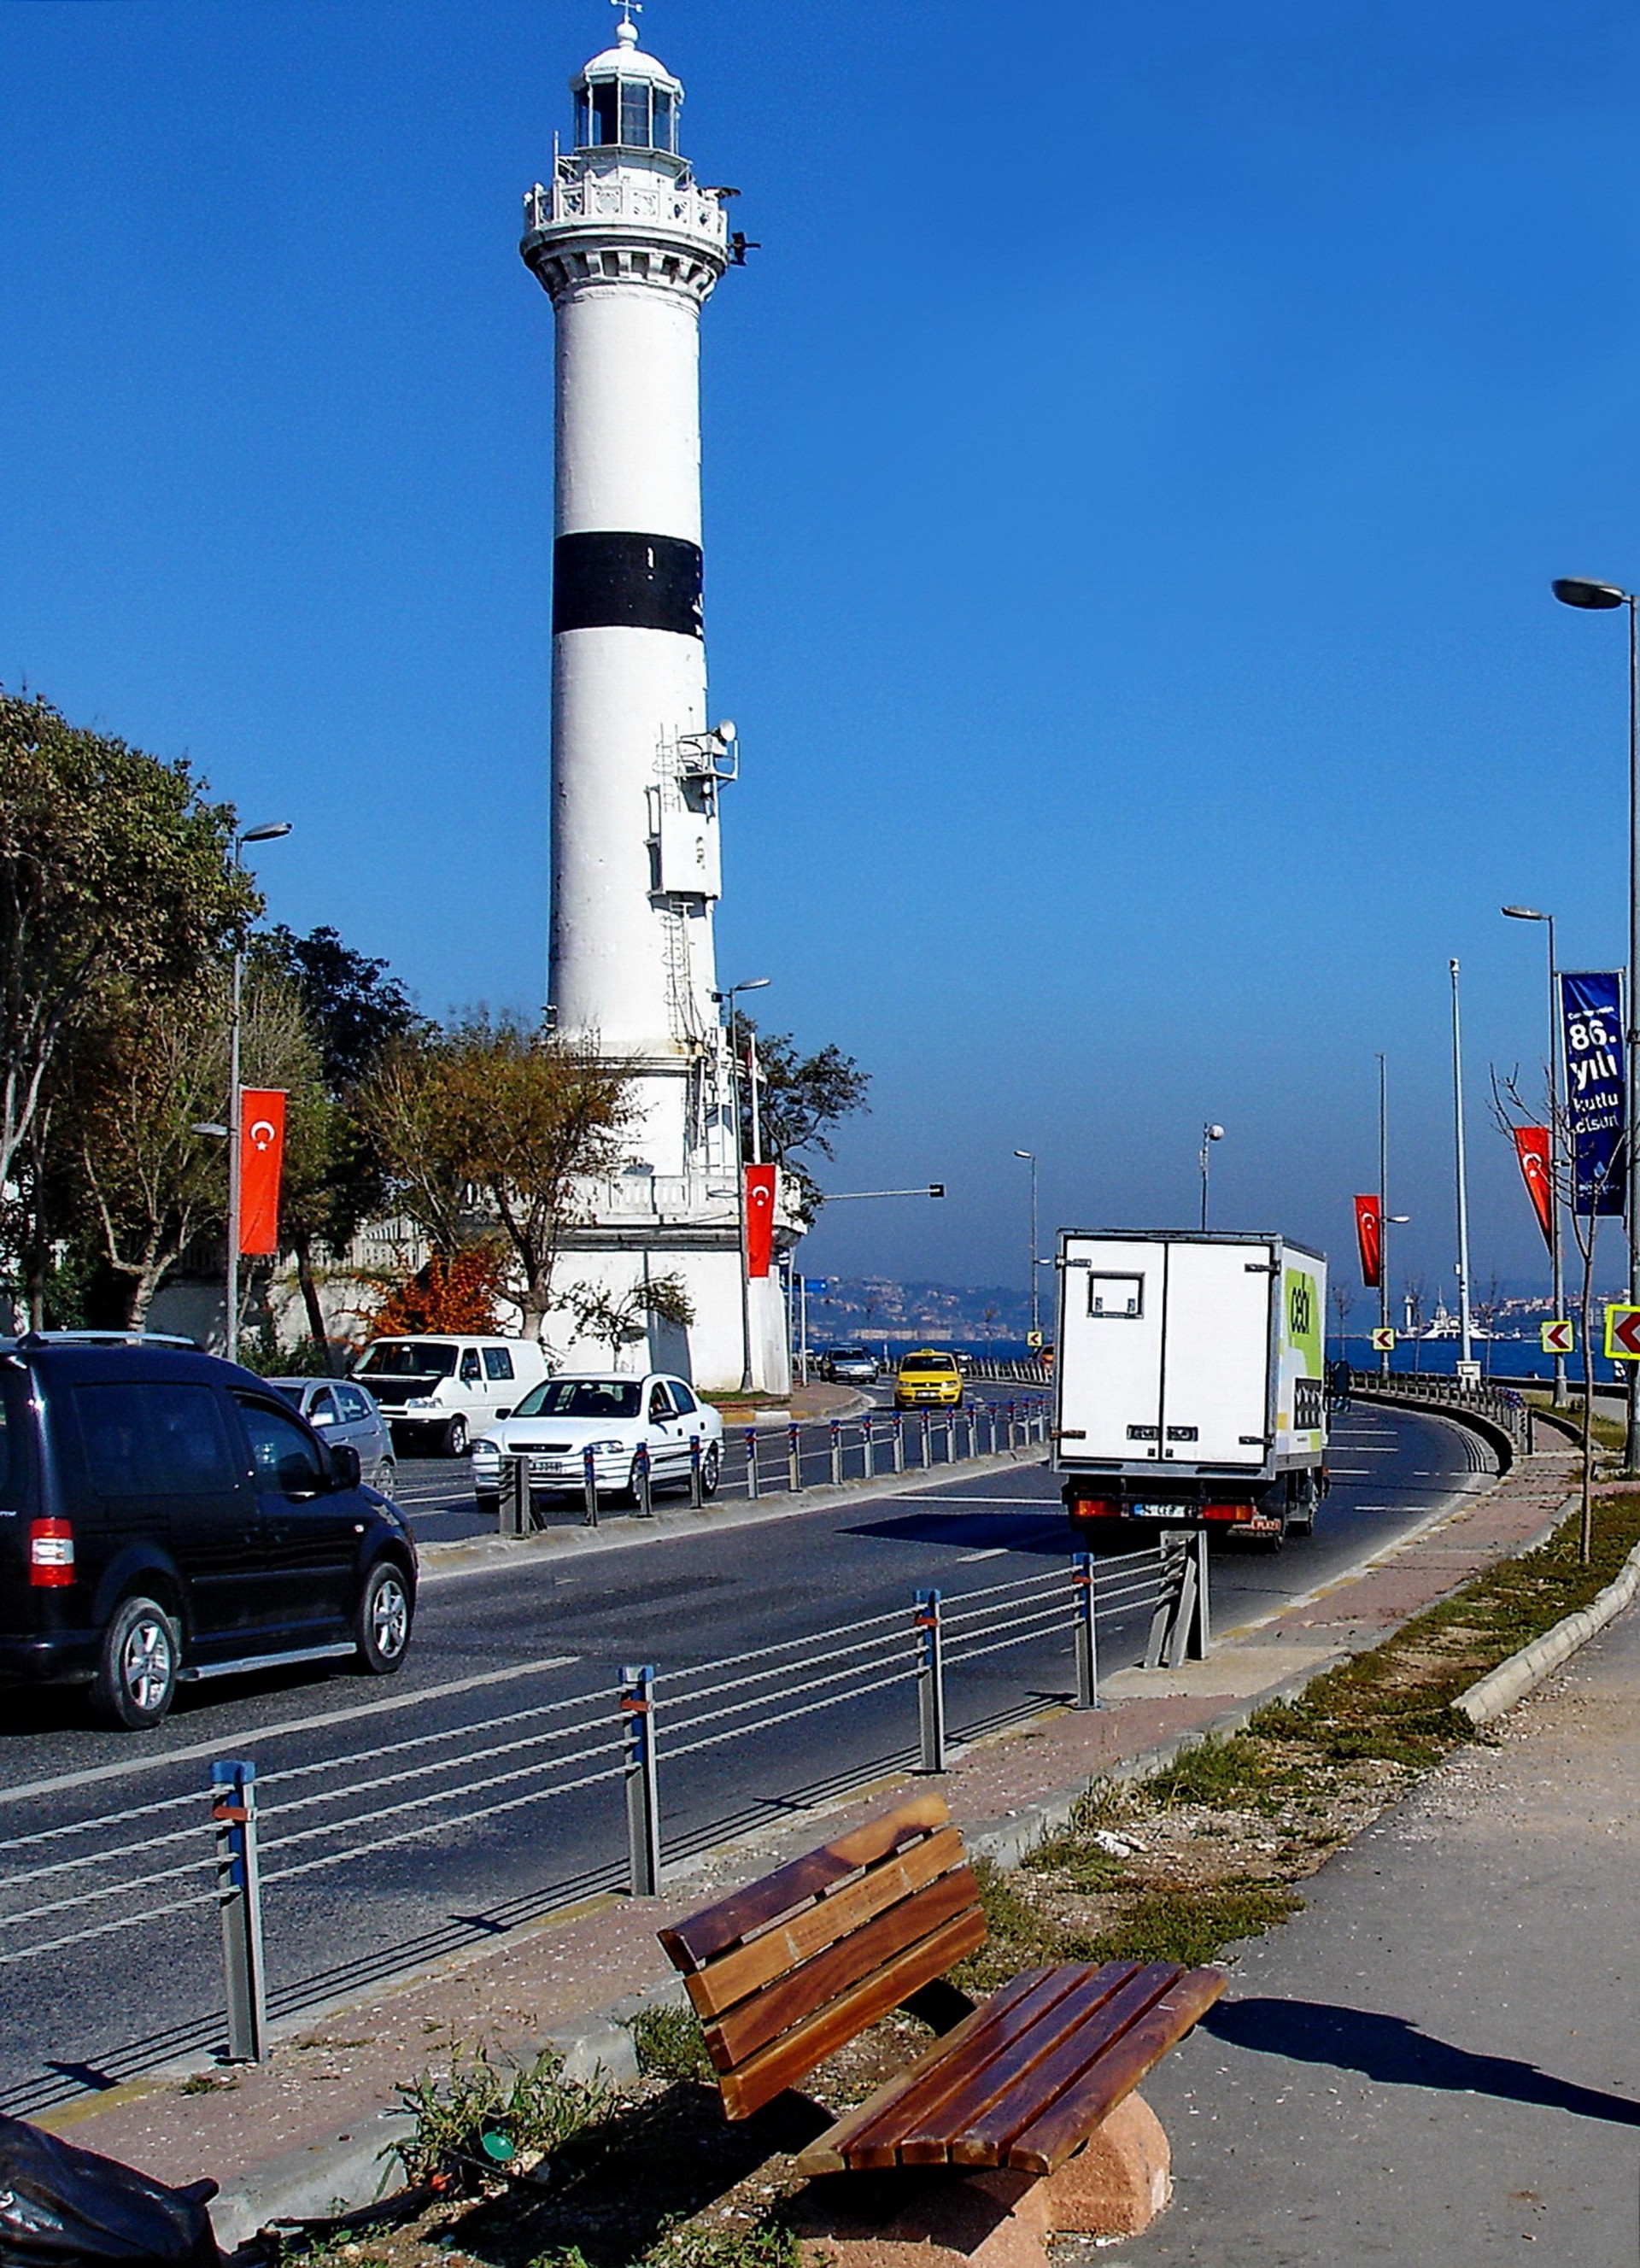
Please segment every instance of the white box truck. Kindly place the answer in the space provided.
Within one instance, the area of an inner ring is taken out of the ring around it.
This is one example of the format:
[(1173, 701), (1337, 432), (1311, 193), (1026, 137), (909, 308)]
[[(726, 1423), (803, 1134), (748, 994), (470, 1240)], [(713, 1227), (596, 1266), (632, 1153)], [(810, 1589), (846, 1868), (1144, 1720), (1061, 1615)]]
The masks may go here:
[(1326, 1259), (1279, 1236), (1176, 1232), (1065, 1233), (1058, 1249), (1059, 1305), (1054, 1378), (1054, 1463), (1069, 1513), (1090, 1541), (1136, 1535), (1141, 1523), (1217, 1527), (1277, 1547), (1288, 1532), (1310, 1532), (1326, 1485), (1327, 1404), (1324, 1353)]

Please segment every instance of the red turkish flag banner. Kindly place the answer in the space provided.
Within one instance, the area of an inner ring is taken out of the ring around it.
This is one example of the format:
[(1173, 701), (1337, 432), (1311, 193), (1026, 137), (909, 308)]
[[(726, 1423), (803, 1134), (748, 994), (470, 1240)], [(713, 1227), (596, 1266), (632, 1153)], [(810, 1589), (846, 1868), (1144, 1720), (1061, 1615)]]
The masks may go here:
[(1548, 1130), (1546, 1127), (1526, 1125), (1514, 1129), (1514, 1140), (1521, 1174), (1547, 1245), (1553, 1251), (1554, 1209)]
[(1380, 1205), (1376, 1195), (1358, 1195), (1353, 1199), (1364, 1285), (1368, 1288), (1378, 1288), (1380, 1285), (1382, 1259)]
[(773, 1249), (773, 1228), (778, 1169), (773, 1163), (745, 1167), (746, 1264), (748, 1278), (766, 1278), (770, 1271)]
[(240, 1097), (239, 1254), (248, 1257), (276, 1255), (278, 1248), (278, 1216), (287, 1098), (285, 1091), (243, 1089)]

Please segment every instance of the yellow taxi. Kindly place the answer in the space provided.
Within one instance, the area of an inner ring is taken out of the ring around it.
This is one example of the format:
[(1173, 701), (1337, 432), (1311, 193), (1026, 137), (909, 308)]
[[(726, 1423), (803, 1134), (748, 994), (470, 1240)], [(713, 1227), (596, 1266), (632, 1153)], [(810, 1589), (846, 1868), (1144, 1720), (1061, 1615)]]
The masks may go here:
[(899, 1410), (931, 1407), (960, 1408), (963, 1403), (963, 1377), (953, 1357), (930, 1348), (909, 1351), (901, 1359), (896, 1374), (894, 1406)]

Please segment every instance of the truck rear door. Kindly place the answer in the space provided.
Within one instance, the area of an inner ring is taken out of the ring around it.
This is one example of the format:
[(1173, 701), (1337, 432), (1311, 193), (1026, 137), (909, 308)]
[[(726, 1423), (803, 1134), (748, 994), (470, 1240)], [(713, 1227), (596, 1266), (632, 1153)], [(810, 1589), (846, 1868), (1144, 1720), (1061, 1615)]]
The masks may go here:
[(1061, 1326), (1055, 1357), (1060, 1462), (1072, 1467), (1085, 1460), (1127, 1462), (1161, 1459), (1162, 1360), (1166, 1245), (1159, 1241), (1070, 1237), (1064, 1240)]
[(1274, 1254), (1271, 1247), (1244, 1242), (1203, 1243), (1179, 1241), (1168, 1246), (1161, 1448), (1165, 1461), (1259, 1469), (1269, 1453), (1269, 1378)]

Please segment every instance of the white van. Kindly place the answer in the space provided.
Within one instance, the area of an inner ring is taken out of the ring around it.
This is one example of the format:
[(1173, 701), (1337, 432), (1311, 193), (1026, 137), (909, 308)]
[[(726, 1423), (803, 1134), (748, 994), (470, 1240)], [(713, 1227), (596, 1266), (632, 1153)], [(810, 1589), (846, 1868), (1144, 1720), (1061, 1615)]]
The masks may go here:
[(539, 1341), (461, 1335), (428, 1335), (413, 1337), (382, 1337), (372, 1342), (353, 1365), (351, 1374), (371, 1392), (392, 1427), (394, 1443), (401, 1454), (465, 1455), (474, 1433), (507, 1417), (526, 1391), (549, 1375), (545, 1352)]

